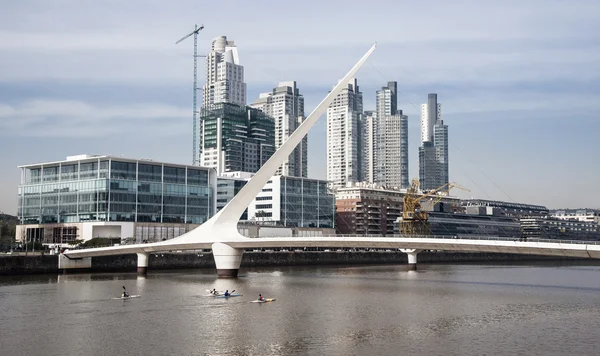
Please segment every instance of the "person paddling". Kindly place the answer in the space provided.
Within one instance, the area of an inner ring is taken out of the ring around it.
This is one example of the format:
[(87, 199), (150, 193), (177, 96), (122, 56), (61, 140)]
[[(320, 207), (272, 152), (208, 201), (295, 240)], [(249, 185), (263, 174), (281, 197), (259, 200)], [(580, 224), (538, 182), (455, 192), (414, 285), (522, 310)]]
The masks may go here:
[(264, 301), (264, 297), (263, 299), (262, 294), (259, 294), (258, 300), (260, 301)]
[(128, 292), (126, 290), (125, 286), (123, 286), (123, 290), (124, 290), (122, 294), (122, 297), (125, 298), (129, 297), (130, 296)]
[(227, 289), (224, 294), (225, 297), (229, 297), (230, 295), (229, 291)]

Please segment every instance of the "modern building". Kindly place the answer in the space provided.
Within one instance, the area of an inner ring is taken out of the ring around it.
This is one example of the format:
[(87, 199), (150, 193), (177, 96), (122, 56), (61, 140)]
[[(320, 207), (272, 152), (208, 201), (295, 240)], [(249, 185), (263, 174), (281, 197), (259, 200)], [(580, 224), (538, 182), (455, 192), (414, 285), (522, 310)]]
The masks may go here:
[(521, 218), (520, 221), (523, 234), (523, 237), (530, 238), (553, 239), (575, 240), (592, 241), (600, 241), (600, 225), (594, 221), (566, 220), (554, 217), (547, 216), (541, 217), (537, 217)]
[(51, 162), (21, 166), (21, 180), (18, 190), (18, 214), (20, 221), (17, 231), (17, 240), (37, 241), (45, 243), (67, 243), (77, 240), (88, 240), (95, 237), (107, 237), (119, 239), (136, 237), (140, 242), (144, 240), (144, 230), (147, 238), (151, 229), (152, 239), (159, 241), (176, 236), (187, 231), (186, 224), (201, 224), (210, 218), (216, 211), (216, 173), (213, 169), (200, 167), (99, 155), (80, 155), (67, 157), (64, 161)]
[[(300, 93), (295, 81), (289, 82), (282, 82), (271, 92), (259, 94), (259, 98), (250, 106), (262, 111), (274, 119), (275, 127), (275, 149), (278, 149), (289, 137), (304, 120), (304, 98)], [(306, 135), (301, 142), (291, 155), (285, 160), (279, 168), (276, 174), (279, 175), (303, 177), (307, 177), (307, 143), (308, 138)]]
[(368, 156), (363, 159), (363, 169), (368, 173), (363, 179), (367, 182), (390, 187), (407, 188), (409, 184), (408, 179), (408, 117), (397, 109), (397, 82), (393, 81), (376, 92), (376, 112), (366, 117), (364, 134), (366, 147), (363, 153)]
[(485, 237), (521, 237), (521, 226), (518, 220), (510, 217), (494, 215), (488, 215), (484, 210), (480, 213), (474, 214), (446, 213), (442, 212), (429, 212), (428, 216), (429, 230), (432, 235), (450, 235), (460, 237), (478, 236)]
[(378, 116), (396, 115), (397, 109), (397, 82), (391, 80), (387, 85), (376, 92), (376, 111)]
[[(544, 206), (528, 204), (499, 201), (479, 199), (465, 199), (460, 202), (462, 207), (467, 211), (467, 209), (487, 209), (485, 214), (491, 214), (494, 208), (502, 215), (515, 218), (534, 217), (540, 217), (547, 216), (549, 212), (548, 208)], [(476, 211), (472, 210), (470, 211), (473, 213)]]
[(363, 97), (358, 86), (357, 80), (353, 78), (349, 82), (347, 86), (334, 100), (327, 110), (326, 134), (327, 138), (327, 180), (332, 183), (334, 188), (343, 187), (348, 182), (358, 182), (363, 180), (362, 173), (363, 173), (362, 160), (364, 155), (362, 134), (364, 130), (363, 111)]
[(595, 222), (600, 224), (600, 209), (559, 209), (555, 210), (551, 210), (550, 213), (552, 217), (564, 220), (574, 220), (586, 222)]
[(362, 133), (363, 153), (362, 163), (363, 175), (362, 174), (363, 181), (370, 183), (374, 183), (376, 179), (376, 173), (377, 157), (378, 151), (377, 146), (379, 143), (377, 129), (377, 113), (374, 111), (365, 111), (363, 117)]
[[(216, 211), (219, 211), (228, 204), (247, 182), (252, 177), (253, 173), (241, 172), (230, 172), (218, 177), (217, 178), (217, 188)], [(243, 221), (247, 219), (247, 208), (239, 219)]]
[(257, 109), (230, 103), (220, 103), (201, 108), (200, 123), (200, 136), (199, 153), (201, 166), (215, 168), (218, 175), (228, 172), (240, 171), (247, 172), (256, 172), (268, 159), (275, 151), (274, 123), (273, 119), (263, 112)]
[(421, 146), (419, 149), (419, 175), (422, 189), (427, 190), (435, 189), (449, 182), (449, 159), (448, 126), (443, 123), (442, 117), (441, 104), (437, 102), (437, 94), (433, 93), (428, 95), (428, 102), (421, 105)]
[(273, 176), (253, 201), (248, 208), (248, 221), (269, 222), (277, 226), (313, 228), (333, 228), (335, 223), (335, 198), (328, 186), (328, 181), (309, 179), (300, 177), (280, 176)]
[(340, 188), (336, 191), (336, 232), (340, 234), (363, 235), (390, 235), (394, 234), (394, 223), (402, 214), (403, 200), (406, 190), (388, 189), (373, 184), (363, 183), (348, 183), (346, 187)]
[(203, 88), (203, 107), (209, 107), (215, 104), (222, 103), (232, 103), (241, 106), (246, 106), (246, 84), (244, 81), (244, 68), (240, 63), (237, 47), (233, 41), (228, 40), (226, 36), (221, 36), (214, 39), (212, 43), (212, 50), (206, 56), (206, 82)]
[(379, 133), (377, 139), (379, 143), (376, 156), (377, 160), (375, 179), (375, 183), (389, 187), (406, 188), (409, 186), (408, 161), (408, 117), (402, 114), (402, 110), (398, 110), (396, 114), (392, 115), (378, 116), (378, 120)]
[(426, 141), (419, 147), (419, 180), (421, 189), (426, 190), (431, 190), (442, 186), (444, 183), (440, 184), (440, 173), (441, 167), (437, 159), (437, 151), (432, 142)]

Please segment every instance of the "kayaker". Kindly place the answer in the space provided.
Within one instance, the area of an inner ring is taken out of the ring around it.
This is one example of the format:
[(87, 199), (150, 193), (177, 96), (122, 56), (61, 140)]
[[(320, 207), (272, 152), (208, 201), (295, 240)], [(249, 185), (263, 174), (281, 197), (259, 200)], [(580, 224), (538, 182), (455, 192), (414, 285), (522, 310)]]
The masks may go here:
[(130, 296), (128, 292), (126, 290), (125, 286), (123, 286), (123, 290), (124, 290), (122, 294), (122, 296), (123, 298), (128, 297)]
[(229, 297), (230, 295), (230, 294), (227, 289), (226, 292), (224, 294), (225, 297)]
[(217, 289), (213, 289), (213, 290), (209, 292), (214, 295), (218, 294), (216, 290)]
[(262, 294), (259, 294), (258, 300), (261, 301), (265, 300), (264, 299), (262, 296)]

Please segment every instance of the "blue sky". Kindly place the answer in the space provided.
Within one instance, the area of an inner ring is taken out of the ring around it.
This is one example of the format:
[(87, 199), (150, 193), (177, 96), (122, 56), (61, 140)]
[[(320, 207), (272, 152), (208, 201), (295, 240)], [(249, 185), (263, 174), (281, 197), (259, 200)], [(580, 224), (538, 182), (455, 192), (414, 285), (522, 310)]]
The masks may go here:
[[(248, 85), (248, 101), (253, 101), (260, 92), (268, 91), (280, 81), (296, 80), (305, 97), (307, 115), (331, 87), (376, 40), (379, 47), (358, 75), (367, 110), (374, 108), (375, 91), (389, 80), (398, 80), (399, 105), (409, 117), (410, 177), (418, 176), (419, 117), (417, 108), (430, 92), (437, 92), (450, 133), (450, 179), (470, 189), (469, 196), (542, 204), (552, 207), (600, 207), (600, 189), (596, 186), (600, 175), (600, 2), (595, 0), (461, 1), (333, 1), (163, 1), (27, 0), (0, 2), (0, 211), (16, 214), (18, 175), (17, 165), (59, 160), (80, 153), (109, 154), (191, 164), (191, 134), (192, 41), (174, 44), (197, 23), (206, 25), (199, 38), (199, 51), (209, 51), (212, 39), (222, 34), (237, 42)], [(325, 178), (325, 127), (323, 118), (309, 134), (309, 177)], [(200, 86), (205, 75), (201, 64)]]

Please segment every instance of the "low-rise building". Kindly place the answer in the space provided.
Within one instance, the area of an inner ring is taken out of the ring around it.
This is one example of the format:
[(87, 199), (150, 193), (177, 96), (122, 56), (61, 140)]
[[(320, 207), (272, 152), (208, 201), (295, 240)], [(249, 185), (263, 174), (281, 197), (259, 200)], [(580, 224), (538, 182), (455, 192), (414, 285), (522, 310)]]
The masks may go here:
[[(216, 204), (217, 212), (227, 205), (248, 181), (252, 177), (253, 173), (243, 172), (227, 172), (217, 178), (217, 197)], [(247, 220), (247, 208), (239, 219), (241, 220)]]
[(499, 209), (498, 214), (516, 218), (537, 216), (547, 216), (549, 212), (548, 208), (544, 206), (528, 204), (509, 202), (489, 200), (479, 199), (466, 199), (461, 201), (461, 205), (465, 210), (469, 208), (495, 208)]
[(541, 217), (524, 218), (520, 219), (523, 236), (529, 238), (554, 239), (574, 240), (595, 241), (600, 241), (600, 225), (593, 221), (566, 220), (554, 217), (547, 216)]
[(248, 221), (269, 222), (278, 226), (292, 227), (333, 228), (335, 224), (335, 198), (328, 186), (328, 182), (324, 180), (318, 180), (299, 177), (283, 176), (273, 176), (267, 183), (248, 207)]
[(487, 237), (521, 237), (521, 227), (519, 221), (514, 218), (503, 216), (496, 214), (488, 214), (485, 212), (474, 214), (431, 212), (428, 215), (429, 230), (432, 235), (450, 235), (460, 237), (476, 236)]
[(216, 211), (216, 189), (217, 177), (214, 169), (209, 168), (101, 155), (68, 156), (66, 160), (21, 166), (21, 180), (18, 190), (18, 214), (20, 222), (15, 236), (18, 241), (34, 241), (50, 244), (67, 244), (77, 240), (87, 240), (97, 237), (105, 237), (115, 239), (134, 238), (139, 242), (147, 240), (158, 241), (178, 236), (210, 218)]
[[(348, 183), (345, 187), (336, 189), (336, 230), (338, 234), (361, 235), (393, 235), (398, 233), (397, 222), (402, 215), (404, 197), (407, 191), (406, 189), (390, 188), (374, 184), (361, 182), (357, 183)], [(453, 211), (455, 206), (459, 204), (459, 198), (450, 196), (441, 197), (436, 195), (422, 200), (421, 205), (424, 210), (443, 212)], [(442, 199), (433, 206), (431, 199), (437, 200), (438, 197)]]
[(357, 235), (390, 235), (394, 234), (394, 222), (402, 215), (403, 199), (406, 189), (387, 189), (383, 187), (372, 184), (364, 183), (348, 183), (345, 187), (336, 189), (336, 231), (338, 234)]
[(586, 222), (595, 222), (600, 224), (600, 209), (558, 209), (554, 210), (550, 210), (550, 216), (563, 220), (576, 220)]

